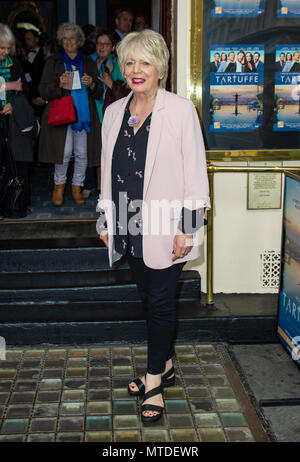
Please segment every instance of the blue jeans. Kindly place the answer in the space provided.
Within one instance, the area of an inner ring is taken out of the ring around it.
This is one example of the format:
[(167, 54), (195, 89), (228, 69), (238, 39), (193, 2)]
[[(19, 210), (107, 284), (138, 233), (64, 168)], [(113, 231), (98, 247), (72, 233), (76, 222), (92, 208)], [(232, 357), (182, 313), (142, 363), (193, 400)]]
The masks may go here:
[(54, 184), (65, 184), (67, 177), (66, 177), (69, 164), (73, 151), (74, 153), (74, 170), (72, 182), (72, 185), (83, 186), (87, 167), (87, 134), (85, 130), (78, 132), (72, 130), (70, 125), (67, 130), (64, 153), (63, 162), (62, 164), (55, 164), (54, 179)]

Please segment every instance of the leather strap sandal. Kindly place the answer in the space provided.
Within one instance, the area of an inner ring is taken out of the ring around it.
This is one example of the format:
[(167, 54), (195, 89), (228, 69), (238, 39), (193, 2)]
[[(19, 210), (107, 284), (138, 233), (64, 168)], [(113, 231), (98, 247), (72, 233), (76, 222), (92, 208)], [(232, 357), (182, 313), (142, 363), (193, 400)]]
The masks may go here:
[[(129, 384), (128, 387), (128, 393), (132, 396), (138, 396), (142, 397), (144, 395), (145, 391), (145, 386), (142, 381), (138, 378), (135, 379), (131, 381), (137, 386), (138, 390), (139, 391), (135, 391), (131, 390)], [(168, 371), (162, 375), (162, 384), (163, 388), (167, 388), (175, 385), (175, 376), (169, 379), (169, 378), (175, 371), (174, 367), (173, 367)], [(145, 379), (146, 381), (146, 376)]]
[[(157, 421), (162, 417), (163, 411), (164, 408), (160, 406), (156, 405), (148, 404), (143, 404), (141, 408), (141, 416), (142, 422), (146, 424), (148, 423), (152, 423)], [(144, 402), (150, 398), (155, 396), (159, 394), (163, 394), (163, 388), (162, 384), (155, 388), (154, 388), (145, 394), (143, 402)], [(158, 414), (150, 417), (151, 416), (144, 416), (143, 413), (148, 411), (153, 412), (158, 412)]]
[[(137, 378), (131, 381), (137, 386), (138, 390), (139, 391), (135, 391), (131, 390), (129, 384), (128, 387), (128, 393), (132, 396), (143, 396), (145, 392), (145, 387), (144, 383), (139, 379), (141, 378)], [(145, 375), (145, 379), (146, 381), (146, 377)]]
[[(172, 368), (163, 375), (162, 376), (162, 384), (163, 388), (165, 388), (170, 387), (175, 385), (175, 370), (173, 366)], [(174, 376), (173, 377), (169, 379), (169, 378), (174, 372)]]

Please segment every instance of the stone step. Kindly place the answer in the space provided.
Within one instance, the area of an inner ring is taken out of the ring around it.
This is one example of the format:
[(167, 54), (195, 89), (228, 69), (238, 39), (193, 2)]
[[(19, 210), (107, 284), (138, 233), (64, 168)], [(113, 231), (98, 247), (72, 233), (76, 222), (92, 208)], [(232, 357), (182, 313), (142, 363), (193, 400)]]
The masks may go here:
[[(79, 301), (83, 302), (88, 301), (118, 300), (122, 301), (139, 300), (139, 295), (135, 284), (131, 279), (129, 270), (122, 270), (123, 279), (122, 283), (116, 281), (120, 280), (118, 271), (108, 272), (104, 271), (104, 279), (101, 278), (101, 273), (92, 273), (93, 281), (89, 272), (76, 274), (74, 278), (72, 274), (59, 273), (45, 274), (41, 274), (41, 279), (39, 274), (29, 274), (22, 275), (18, 274), (18, 281), (15, 275), (10, 275), (8, 282), (11, 287), (0, 289), (0, 305), (11, 305), (21, 303), (25, 305), (31, 305), (37, 303), (69, 303), (75, 301)], [(187, 271), (182, 273), (177, 285), (177, 289), (176, 294), (177, 298), (194, 299), (199, 299), (200, 295), (200, 279), (196, 272), (192, 271)], [(106, 274), (116, 278), (114, 283), (107, 284)], [(5, 278), (1, 277), (1, 287), (5, 282)], [(97, 285), (93, 285), (93, 283), (98, 275), (98, 280)], [(61, 287), (58, 288), (57, 280), (61, 281)], [(37, 283), (44, 287), (37, 289)], [(17, 284), (21, 287), (16, 289)]]
[[(141, 301), (118, 301), (83, 301), (36, 303), (28, 304), (22, 302), (9, 304), (0, 303), (0, 323), (16, 323), (20, 324), (44, 322), (42, 323), (55, 322), (73, 323), (82, 322), (121, 322), (135, 320), (146, 320), (146, 313)], [(200, 304), (200, 300), (177, 300), (176, 305), (177, 311), (187, 318), (190, 312), (194, 313), (203, 310)]]
[[(116, 270), (107, 270), (107, 268), (97, 271), (92, 270), (78, 271), (35, 272), (19, 273), (0, 273), (0, 294), (6, 290), (11, 292), (20, 290), (45, 289), (52, 289), (90, 287), (95, 287), (100, 288), (105, 286), (113, 287), (120, 285), (124, 286), (134, 284), (132, 277), (131, 271), (127, 268), (122, 267), (122, 269)], [(197, 271), (186, 270), (182, 272), (180, 276), (181, 285), (183, 284), (187, 287), (187, 291), (193, 291), (193, 287), (200, 287), (200, 277)]]

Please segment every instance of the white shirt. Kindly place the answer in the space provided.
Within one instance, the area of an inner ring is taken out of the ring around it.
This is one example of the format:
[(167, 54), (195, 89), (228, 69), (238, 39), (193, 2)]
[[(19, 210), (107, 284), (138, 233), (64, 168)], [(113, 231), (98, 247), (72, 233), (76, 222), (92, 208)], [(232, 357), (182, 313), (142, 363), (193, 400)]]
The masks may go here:
[(31, 63), (33, 63), (34, 60), (40, 49), (40, 47), (39, 47), (32, 51), (29, 51), (27, 57), (28, 57), (28, 61)]

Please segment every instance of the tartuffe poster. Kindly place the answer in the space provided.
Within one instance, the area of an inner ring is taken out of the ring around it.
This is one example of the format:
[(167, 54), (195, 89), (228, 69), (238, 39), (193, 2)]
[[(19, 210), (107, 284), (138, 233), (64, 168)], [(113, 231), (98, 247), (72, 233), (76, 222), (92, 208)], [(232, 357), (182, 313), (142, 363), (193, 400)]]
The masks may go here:
[(265, 9), (265, 0), (214, 0), (213, 5), (214, 3), (211, 13), (213, 17), (255, 17), (263, 13)]
[(278, 0), (278, 2), (277, 17), (281, 18), (285, 17), (298, 18), (300, 17), (300, 1), (298, 0)]
[(283, 230), (282, 255), (283, 259), (281, 275), (281, 280), (279, 296), (278, 323), (278, 335), (292, 355), (294, 360), (300, 364), (300, 180), (286, 175), (285, 188), (285, 197), (283, 211)]
[(274, 131), (300, 131), (300, 44), (295, 45), (277, 45), (276, 50), (275, 79), (275, 90), (274, 113), (274, 123), (273, 127)]
[(260, 127), (262, 122), (263, 102), (264, 68), (264, 45), (245, 45), (241, 44), (232, 46), (226, 45), (212, 45), (210, 52), (210, 132), (250, 132)]

